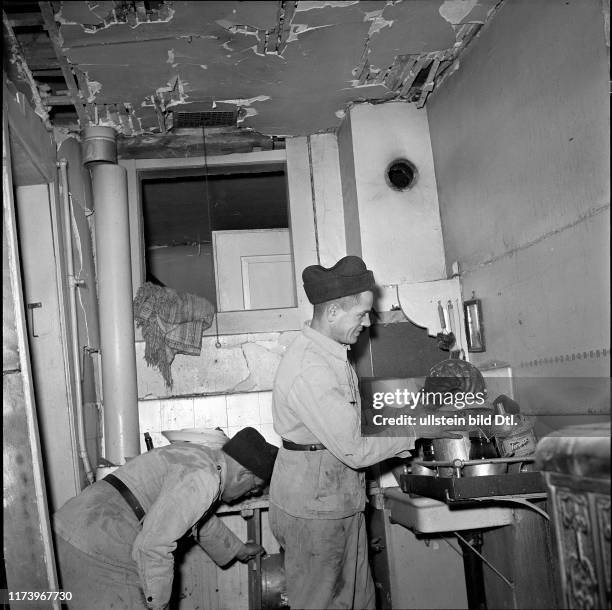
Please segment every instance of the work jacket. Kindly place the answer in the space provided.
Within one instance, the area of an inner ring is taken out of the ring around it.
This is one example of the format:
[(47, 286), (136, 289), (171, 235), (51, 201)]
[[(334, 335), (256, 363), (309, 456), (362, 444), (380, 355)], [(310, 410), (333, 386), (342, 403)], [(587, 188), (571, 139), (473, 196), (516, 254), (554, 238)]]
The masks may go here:
[(365, 505), (365, 481), (364, 468), (396, 455), (407, 456), (407, 451), (414, 447), (414, 433), (402, 438), (372, 437), (361, 437), (361, 401), (358, 388), (358, 378), (347, 357), (347, 347), (306, 326), (287, 349), (281, 360), (274, 383), (272, 410), (275, 431), (284, 439), (300, 444), (322, 443), (326, 449), (315, 451), (294, 451), (281, 448), (276, 459), (270, 489), (270, 501), (292, 516), (307, 518), (343, 518), (363, 510)]
[(178, 442), (148, 452), (132, 459), (112, 473), (130, 489), (146, 512), (141, 524), (123, 496), (103, 478), (66, 503), (54, 516), (54, 526), (56, 533), (79, 550), (109, 564), (133, 570), (136, 565), (148, 606), (152, 608), (163, 608), (169, 601), (172, 587), (174, 566), (173, 552), (179, 539), (194, 526), (198, 526), (199, 541), (211, 558), (219, 565), (224, 565), (234, 558), (243, 543), (213, 513), (223, 491), (227, 468), (223, 452), (189, 442)]

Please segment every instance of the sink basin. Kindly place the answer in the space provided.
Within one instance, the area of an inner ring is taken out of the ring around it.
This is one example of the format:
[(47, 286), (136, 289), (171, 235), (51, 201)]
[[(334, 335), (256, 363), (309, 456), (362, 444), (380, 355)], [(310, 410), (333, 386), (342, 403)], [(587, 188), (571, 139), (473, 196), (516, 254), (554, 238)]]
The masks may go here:
[(404, 492), (398, 487), (384, 489), (385, 508), (390, 510), (390, 516), (393, 521), (421, 533), (432, 533), (487, 528), (508, 525), (514, 523), (514, 512), (512, 508), (495, 506), (488, 506), (480, 508), (455, 508), (451, 510), (447, 504), (438, 500), (421, 496), (412, 496)]

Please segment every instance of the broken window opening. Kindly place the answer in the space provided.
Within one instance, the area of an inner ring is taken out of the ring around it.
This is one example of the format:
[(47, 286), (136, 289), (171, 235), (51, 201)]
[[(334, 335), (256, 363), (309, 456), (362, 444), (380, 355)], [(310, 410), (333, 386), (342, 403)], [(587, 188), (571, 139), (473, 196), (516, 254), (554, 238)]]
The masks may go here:
[(286, 175), (284, 164), (261, 163), (247, 167), (217, 166), (208, 170), (202, 169), (161, 170), (140, 174), (140, 181), (144, 236), (146, 280), (175, 289), (205, 297), (217, 306), (218, 311), (236, 311), (250, 309), (274, 309), (297, 306), (290, 232)]

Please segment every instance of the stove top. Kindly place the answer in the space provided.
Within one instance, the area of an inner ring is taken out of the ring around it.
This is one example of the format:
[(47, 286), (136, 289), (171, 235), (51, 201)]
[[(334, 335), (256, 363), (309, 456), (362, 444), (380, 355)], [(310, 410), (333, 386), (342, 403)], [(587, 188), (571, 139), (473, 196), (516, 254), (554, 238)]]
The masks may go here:
[[(461, 476), (463, 467), (480, 464), (484, 461), (473, 460), (467, 461), (456, 460), (452, 462), (427, 462), (413, 461), (413, 465), (424, 466), (431, 469), (432, 475), (414, 474), (400, 474), (400, 488), (406, 493), (433, 498), (449, 503), (457, 503), (495, 499), (505, 496), (512, 497), (520, 496), (524, 498), (541, 497), (547, 493), (544, 479), (539, 471), (520, 471), (521, 462), (533, 462), (533, 459), (519, 458), (498, 458), (486, 460), (487, 463), (507, 464), (509, 471), (502, 474), (495, 474), (475, 476)], [(449, 476), (438, 476), (440, 466), (448, 471), (451, 466), (453, 474)], [(520, 468), (513, 471), (513, 463)]]

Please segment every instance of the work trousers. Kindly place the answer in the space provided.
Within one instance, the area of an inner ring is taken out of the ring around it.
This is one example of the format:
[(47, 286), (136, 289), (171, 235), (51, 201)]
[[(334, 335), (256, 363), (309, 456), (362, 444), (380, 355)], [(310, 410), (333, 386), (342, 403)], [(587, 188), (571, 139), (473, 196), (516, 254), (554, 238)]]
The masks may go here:
[(121, 610), (146, 610), (147, 608), (135, 563), (133, 569), (129, 569), (122, 565), (112, 565), (99, 558), (86, 554), (57, 535), (56, 540), (56, 549), (63, 592), (71, 592), (71, 600), (65, 603), (69, 609), (80, 610), (104, 610), (108, 609)]
[(375, 606), (375, 593), (368, 562), (368, 548), (364, 514), (360, 512), (349, 517), (336, 519), (313, 519), (294, 517), (271, 503), (269, 517), (271, 530), (284, 550), (284, 556), (288, 601), (293, 610), (331, 610), (340, 609), (373, 610)]

